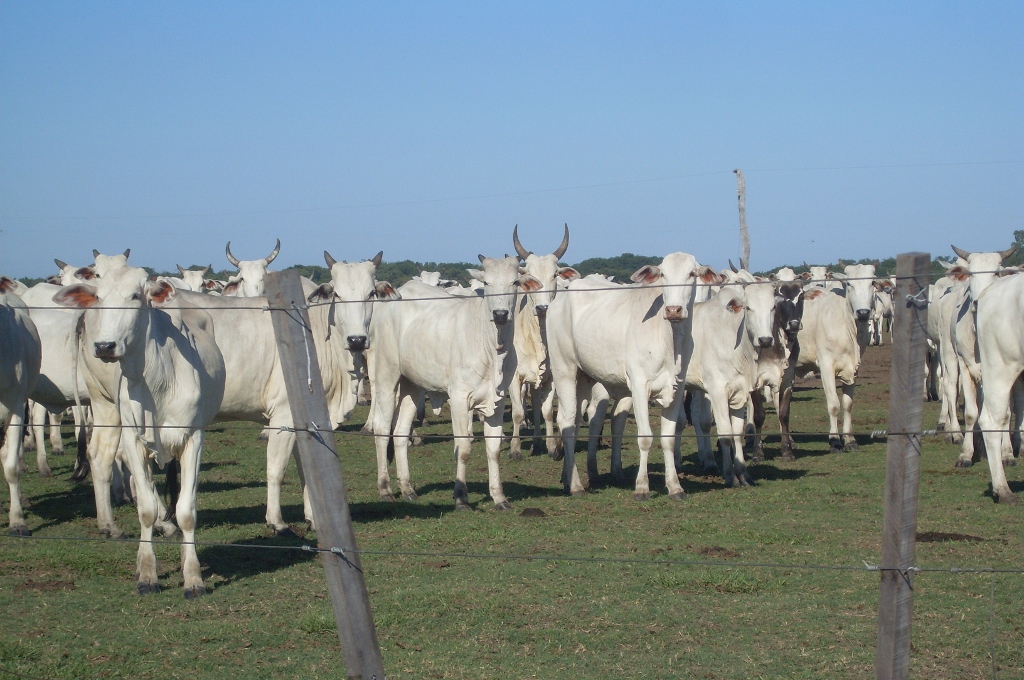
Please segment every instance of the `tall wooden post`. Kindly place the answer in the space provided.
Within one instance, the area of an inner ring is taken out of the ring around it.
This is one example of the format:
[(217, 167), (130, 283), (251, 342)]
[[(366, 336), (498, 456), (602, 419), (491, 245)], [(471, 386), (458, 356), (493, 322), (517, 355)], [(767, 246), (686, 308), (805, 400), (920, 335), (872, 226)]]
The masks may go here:
[(267, 274), (266, 291), (296, 434), (297, 446), (310, 499), (320, 547), (339, 551), (321, 553), (347, 675), (350, 680), (384, 680), (385, 676), (359, 555), (355, 552), (356, 544), (342, 473), (331, 428), (330, 418), (299, 274), (295, 269)]
[(737, 186), (739, 218), (742, 253), (740, 257), (740, 267), (749, 271), (750, 244), (749, 233), (747, 227), (745, 211), (745, 180), (741, 169), (735, 169), (734, 172), (737, 176)]
[(898, 255), (894, 307), (889, 429), (885, 492), (878, 630), (876, 654), (876, 679), (881, 680), (903, 680), (909, 676), (913, 587), (913, 571), (908, 568), (914, 567), (920, 460), (920, 434), (922, 428), (926, 356), (927, 304), (930, 256), (922, 252)]

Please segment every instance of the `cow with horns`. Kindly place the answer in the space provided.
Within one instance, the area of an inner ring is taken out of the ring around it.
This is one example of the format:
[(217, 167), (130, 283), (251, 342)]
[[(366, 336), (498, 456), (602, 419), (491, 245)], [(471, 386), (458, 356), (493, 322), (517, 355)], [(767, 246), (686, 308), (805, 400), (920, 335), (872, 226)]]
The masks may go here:
[(231, 276), (223, 290), (222, 294), (226, 296), (247, 297), (256, 297), (264, 294), (264, 281), (269, 265), (278, 256), (280, 249), (280, 240), (277, 238), (274, 250), (265, 258), (254, 260), (242, 261), (233, 256), (230, 249), (230, 240), (227, 244), (225, 251), (228, 261), (239, 270), (237, 274)]
[[(538, 255), (522, 246), (518, 236), (518, 224), (513, 231), (513, 243), (520, 262), (520, 273), (531, 275), (541, 283), (541, 289), (524, 294), (520, 299), (515, 319), (514, 341), (517, 357), (517, 368), (509, 387), (513, 426), (509, 456), (513, 459), (521, 458), (520, 430), (525, 419), (524, 399), (526, 388), (530, 391), (532, 398), (534, 431), (531, 455), (539, 455), (546, 450), (554, 454), (558, 441), (554, 434), (553, 410), (554, 394), (552, 388), (546, 336), (546, 318), (548, 309), (562, 283), (567, 284), (580, 276), (572, 267), (559, 266), (559, 259), (564, 256), (569, 244), (569, 230), (566, 223), (562, 241), (550, 255)], [(545, 424), (546, 447), (538, 433), (541, 421)]]

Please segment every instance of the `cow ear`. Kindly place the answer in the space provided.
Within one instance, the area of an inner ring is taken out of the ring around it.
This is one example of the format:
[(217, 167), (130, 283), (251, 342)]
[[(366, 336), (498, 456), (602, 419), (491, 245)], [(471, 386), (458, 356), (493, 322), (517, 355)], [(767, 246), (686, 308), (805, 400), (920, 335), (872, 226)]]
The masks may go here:
[(711, 267), (706, 265), (703, 265), (697, 268), (697, 275), (704, 284), (720, 285), (726, 282), (725, 277), (718, 273)]
[(44, 282), (55, 285), (60, 285), (61, 281), (61, 277), (59, 275), (55, 275), (48, 278)]
[(633, 282), (645, 285), (650, 285), (655, 283), (661, 279), (662, 275), (660, 268), (656, 265), (644, 265), (630, 277)]
[(5, 276), (0, 276), (0, 292), (4, 293), (8, 293), (12, 292), (17, 289), (17, 284), (14, 280), (9, 277)]
[(333, 300), (334, 296), (334, 289), (332, 283), (325, 283), (318, 286), (307, 298), (307, 302), (325, 302)]
[(96, 278), (95, 268), (89, 266), (78, 268), (74, 273), (74, 276), (79, 279), (88, 281)]
[(801, 299), (813, 300), (819, 297), (824, 294), (824, 289), (817, 289), (805, 292)]
[(147, 285), (146, 290), (146, 294), (149, 300), (157, 306), (163, 305), (177, 296), (177, 290), (173, 285), (164, 280), (158, 280)]
[(557, 273), (558, 277), (564, 280), (572, 281), (581, 277), (578, 271), (571, 267), (560, 267)]
[(957, 281), (963, 281), (968, 279), (970, 275), (969, 270), (965, 267), (958, 265), (947, 269), (946, 276)]
[(388, 281), (377, 281), (375, 285), (375, 295), (378, 300), (401, 300), (401, 295)]
[(86, 308), (91, 307), (99, 301), (96, 295), (96, 288), (90, 285), (84, 284), (75, 284), (75, 285), (64, 287), (53, 296), (52, 300), (59, 305), (66, 307), (77, 308)]
[(213, 290), (218, 288), (217, 282), (213, 280), (204, 280), (202, 284), (203, 287), (208, 290)]
[(525, 292), (533, 292), (543, 289), (543, 284), (537, 278), (529, 274), (525, 274), (520, 277), (517, 282), (520, 288)]
[(235, 280), (227, 283), (222, 290), (223, 295), (232, 295), (236, 293), (240, 283), (239, 281)]
[(738, 298), (732, 298), (727, 304), (726, 306), (729, 311), (735, 314), (741, 313), (744, 309), (744, 306), (742, 300)]
[(833, 273), (832, 276), (833, 279), (845, 282), (848, 278), (846, 274), (844, 273)]
[(485, 274), (482, 270), (474, 269), (468, 269), (466, 270), (470, 277), (476, 279), (480, 281), (484, 281)]
[(806, 281), (811, 279), (811, 273), (808, 271), (809, 272), (805, 272), (800, 275), (800, 278)]
[(884, 283), (876, 280), (872, 282), (872, 286), (878, 291), (883, 291), (886, 287)]

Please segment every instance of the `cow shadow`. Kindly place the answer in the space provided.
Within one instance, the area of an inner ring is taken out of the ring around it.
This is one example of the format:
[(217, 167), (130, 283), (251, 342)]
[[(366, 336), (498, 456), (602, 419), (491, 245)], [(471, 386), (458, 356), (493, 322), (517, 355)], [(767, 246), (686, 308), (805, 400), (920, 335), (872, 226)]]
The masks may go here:
[[(503, 480), (502, 484), (503, 490), (510, 503), (514, 503), (518, 501), (540, 498), (561, 497), (562, 493), (561, 487), (544, 487)], [(472, 495), (480, 495), (485, 498), (476, 502), (470, 502), (470, 506), (475, 509), (479, 506), (485, 509), (491, 502), (488, 485), (486, 482), (467, 482), (468, 492)], [(451, 494), (454, 490), (454, 480), (450, 481), (430, 483), (417, 487), (417, 493), (425, 494), (437, 491), (445, 491)], [(449, 511), (452, 506), (446, 506)]]
[(199, 559), (203, 566), (204, 578), (208, 578), (210, 574), (215, 574), (221, 579), (216, 585), (216, 589), (233, 586), (237, 582), (244, 582), (248, 579), (317, 559), (317, 552), (302, 549), (308, 542), (297, 536), (272, 536), (240, 540), (222, 545), (209, 545), (198, 547), (197, 552)]
[[(1008, 485), (1011, 492), (1015, 495), (1024, 492), (1024, 480), (1018, 481), (1017, 479), (1013, 481), (1008, 481)], [(993, 493), (991, 485), (990, 483), (982, 495), (988, 498), (994, 502), (998, 502)]]
[(203, 494), (225, 492), (249, 488), (266, 488), (266, 480), (240, 482), (220, 481), (204, 481), (200, 480), (199, 487), (199, 493)]
[(44, 520), (43, 523), (34, 528), (33, 531), (63, 524), (71, 523), (85, 519), (92, 519), (95, 527), (95, 498), (91, 484), (77, 484), (69, 490), (55, 491), (32, 496), (28, 498), (29, 503), (26, 508), (31, 514)]

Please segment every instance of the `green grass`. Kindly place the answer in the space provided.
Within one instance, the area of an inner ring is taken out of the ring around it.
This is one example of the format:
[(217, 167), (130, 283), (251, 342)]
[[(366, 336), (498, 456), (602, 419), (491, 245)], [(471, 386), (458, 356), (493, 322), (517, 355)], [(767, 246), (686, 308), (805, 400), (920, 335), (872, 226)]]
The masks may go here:
[[(873, 674), (879, 575), (867, 572), (444, 557), (365, 555), (363, 561), (386, 669), (391, 678), (532, 678), (622, 677), (771, 678), (865, 677)], [(768, 440), (768, 462), (752, 467), (757, 487), (734, 491), (699, 473), (691, 454), (683, 471), (686, 502), (666, 498), (661, 465), (652, 466), (653, 500), (641, 504), (610, 482), (607, 448), (601, 451), (602, 482), (581, 500), (562, 496), (558, 464), (543, 456), (501, 466), (513, 513), (497, 513), (486, 498), (486, 466), (479, 441), (469, 468), (469, 490), (476, 512), (454, 513), (451, 496), (454, 465), (450, 442), (415, 448), (411, 462), (420, 502), (387, 504), (377, 501), (371, 439), (355, 436), (367, 412), (361, 407), (337, 437), (360, 547), (373, 550), (611, 557), (651, 560), (844, 565), (879, 562), (885, 444), (863, 440), (859, 452), (829, 456), (825, 437), (800, 442), (796, 463), (778, 461), (777, 438)], [(194, 603), (183, 600), (175, 547), (157, 546), (163, 593), (141, 598), (133, 593), (134, 544), (119, 541), (71, 542), (0, 539), (0, 672), (51, 678), (341, 677), (345, 676), (319, 558), (303, 552), (204, 547), (199, 552), (210, 594)], [(912, 672), (916, 678), (990, 677), (989, 629), (992, 606), (998, 678), (1024, 678), (1024, 575), (998, 575), (993, 603), (991, 575), (920, 574), (915, 581)], [(985, 540), (918, 543), (918, 565), (1024, 567), (1024, 504), (1008, 508), (991, 503), (986, 465), (954, 471), (957, 449), (937, 438), (927, 438), (922, 455), (919, 531), (961, 533)], [(256, 427), (209, 433), (199, 495), (199, 540), (278, 545), (302, 542), (273, 536), (263, 526), (265, 452)], [(24, 475), (29, 523), (36, 537), (96, 537), (91, 486), (70, 483), (71, 457), (51, 458), (55, 479)], [(884, 429), (888, 399), (885, 385), (865, 381), (855, 404), (856, 430)], [(799, 389), (794, 404), (794, 430), (820, 430), (826, 425), (821, 389)], [(283, 493), (285, 517), (301, 529), (301, 497), (293, 467)], [(139, 535), (134, 507), (116, 510), (121, 527)], [(636, 440), (628, 440), (623, 463), (635, 475)], [(1013, 489), (1024, 492), (1024, 467), (1007, 470)], [(868, 362), (886, 360), (887, 349), (869, 351)], [(451, 432), (438, 418), (425, 432)], [(539, 508), (546, 517), (521, 516), (523, 508)], [(928, 405), (926, 427), (934, 423), (935, 406)]]

